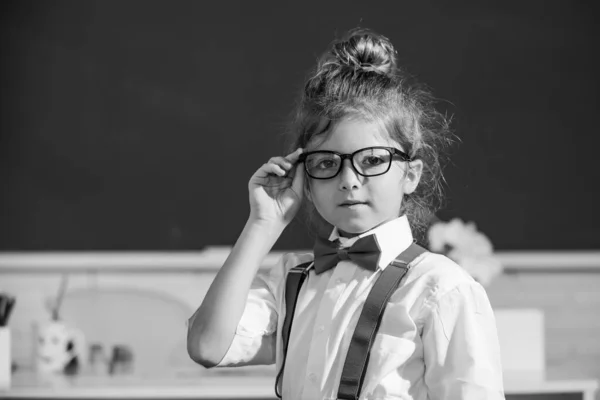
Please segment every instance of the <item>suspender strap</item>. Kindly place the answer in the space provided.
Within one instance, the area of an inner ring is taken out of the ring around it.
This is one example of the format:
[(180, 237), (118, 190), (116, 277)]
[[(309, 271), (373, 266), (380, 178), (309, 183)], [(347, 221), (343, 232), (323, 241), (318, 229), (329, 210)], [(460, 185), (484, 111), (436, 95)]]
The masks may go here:
[(286, 279), (285, 296), (285, 300), (286, 312), (284, 322), (282, 328), (283, 350), (283, 358), (281, 366), (275, 381), (275, 393), (278, 398), (282, 397), (279, 391), (279, 384), (282, 379), (285, 365), (288, 346), (290, 333), (297, 301), (300, 290), (303, 283), (308, 274), (308, 268), (313, 262), (307, 262), (294, 267), (289, 271)]
[(423, 253), (427, 252), (427, 250), (415, 243), (412, 243), (410, 246), (392, 261), (392, 265), (408, 268), (410, 263), (411, 263)]
[(384, 311), (390, 298), (409, 269), (409, 264), (426, 250), (413, 243), (388, 266), (379, 277), (372, 288), (366, 300), (358, 320), (348, 351), (343, 369), (337, 398), (345, 400), (358, 400), (362, 387), (371, 349)]
[[(338, 394), (338, 399), (358, 399), (362, 386), (370, 352), (375, 335), (380, 323), (383, 312), (391, 296), (408, 270), (408, 265), (426, 250), (414, 243), (398, 256), (380, 276), (371, 290), (364, 305), (352, 339), (344, 366)], [(275, 381), (275, 393), (278, 398), (282, 397), (279, 388), (282, 380), (286, 359), (291, 328), (299, 292), (304, 281), (308, 275), (308, 268), (313, 262), (307, 262), (290, 269), (286, 279), (285, 298), (286, 313), (282, 329), (283, 353), (282, 364)]]

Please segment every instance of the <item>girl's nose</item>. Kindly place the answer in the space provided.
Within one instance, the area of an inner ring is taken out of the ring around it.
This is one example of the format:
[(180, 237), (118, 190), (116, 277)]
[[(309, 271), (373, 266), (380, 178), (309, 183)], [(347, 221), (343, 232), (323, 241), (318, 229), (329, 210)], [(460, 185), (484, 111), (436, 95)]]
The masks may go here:
[(339, 186), (340, 190), (351, 190), (359, 187), (361, 183), (360, 178), (361, 178), (354, 169), (352, 165), (351, 160), (345, 159), (342, 164), (340, 174), (340, 179)]

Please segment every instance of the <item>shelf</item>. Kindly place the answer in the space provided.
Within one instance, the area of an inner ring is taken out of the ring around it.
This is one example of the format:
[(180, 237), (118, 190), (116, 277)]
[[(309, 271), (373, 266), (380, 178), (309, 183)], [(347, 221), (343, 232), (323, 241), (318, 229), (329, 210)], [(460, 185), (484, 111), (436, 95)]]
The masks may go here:
[[(200, 251), (172, 252), (0, 252), (0, 272), (53, 272), (58, 271), (81, 272), (120, 272), (169, 272), (182, 271), (215, 273), (224, 262), (231, 249), (230, 247), (209, 247)], [(496, 253), (507, 273), (524, 273), (557, 272), (563, 273), (586, 272), (600, 272), (600, 251), (500, 251)], [(268, 268), (274, 265), (285, 252), (278, 251), (269, 253), (263, 262), (263, 268)], [(307, 253), (311, 250), (299, 250)]]

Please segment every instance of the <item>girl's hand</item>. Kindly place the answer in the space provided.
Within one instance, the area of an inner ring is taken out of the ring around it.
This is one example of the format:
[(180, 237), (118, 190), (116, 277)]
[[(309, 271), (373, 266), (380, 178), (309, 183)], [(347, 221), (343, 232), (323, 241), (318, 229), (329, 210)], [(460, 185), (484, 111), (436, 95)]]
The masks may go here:
[(286, 225), (292, 220), (299, 209), (302, 201), (304, 181), (304, 167), (297, 162), (302, 151), (301, 147), (285, 157), (274, 157), (256, 171), (249, 181), (249, 196), (251, 211), (251, 218), (261, 221)]

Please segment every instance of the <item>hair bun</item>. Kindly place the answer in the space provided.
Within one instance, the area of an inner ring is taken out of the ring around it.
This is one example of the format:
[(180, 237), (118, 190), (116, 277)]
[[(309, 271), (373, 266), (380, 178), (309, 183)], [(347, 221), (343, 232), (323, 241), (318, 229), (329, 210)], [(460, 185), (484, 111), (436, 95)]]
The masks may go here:
[(338, 41), (333, 43), (329, 59), (332, 55), (340, 65), (344, 65), (365, 71), (372, 71), (387, 75), (395, 73), (396, 67), (396, 51), (388, 38), (365, 28), (355, 28), (347, 33), (345, 37)]

